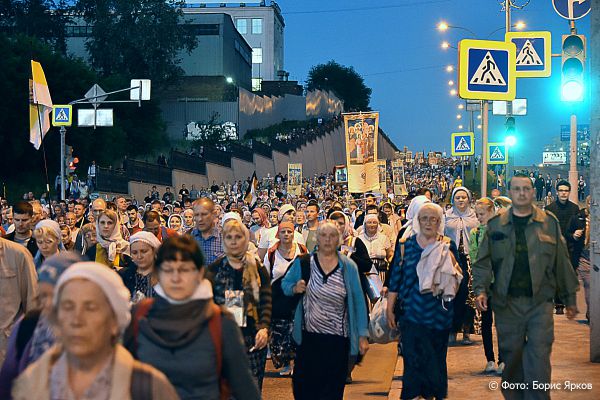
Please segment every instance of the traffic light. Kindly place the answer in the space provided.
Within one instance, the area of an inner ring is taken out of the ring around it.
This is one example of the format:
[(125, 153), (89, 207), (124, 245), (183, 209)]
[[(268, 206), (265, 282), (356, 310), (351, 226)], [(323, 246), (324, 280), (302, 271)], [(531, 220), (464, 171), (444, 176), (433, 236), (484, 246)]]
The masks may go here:
[(78, 158), (73, 156), (73, 147), (67, 145), (66, 148), (66, 156), (65, 154), (67, 168), (65, 172), (68, 174), (73, 173), (76, 169), (79, 162)]
[(562, 40), (561, 95), (562, 101), (571, 102), (583, 101), (585, 84), (584, 85), (585, 47), (585, 35), (580, 35), (573, 34), (569, 35), (563, 35)]
[(516, 134), (515, 119), (514, 117), (510, 116), (511, 117), (507, 117), (505, 124), (505, 132), (507, 136), (513, 136)]

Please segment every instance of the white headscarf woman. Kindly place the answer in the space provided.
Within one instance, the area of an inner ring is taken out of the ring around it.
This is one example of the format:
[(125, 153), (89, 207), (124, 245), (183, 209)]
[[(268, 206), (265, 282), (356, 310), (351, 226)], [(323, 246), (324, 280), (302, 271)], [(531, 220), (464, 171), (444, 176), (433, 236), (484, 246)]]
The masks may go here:
[(418, 213), (423, 204), (431, 203), (430, 199), (424, 195), (419, 195), (412, 199), (406, 212), (406, 216), (407, 222), (401, 227), (405, 229), (401, 239), (405, 240), (414, 234), (414, 227), (418, 225), (417, 221), (414, 220), (418, 215)]
[(452, 208), (446, 211), (446, 221), (445, 234), (451, 238), (457, 245), (461, 254), (469, 255), (469, 241), (470, 231), (479, 225), (475, 212), (470, 204), (472, 197), (471, 192), (465, 187), (461, 186), (453, 189), (451, 197)]

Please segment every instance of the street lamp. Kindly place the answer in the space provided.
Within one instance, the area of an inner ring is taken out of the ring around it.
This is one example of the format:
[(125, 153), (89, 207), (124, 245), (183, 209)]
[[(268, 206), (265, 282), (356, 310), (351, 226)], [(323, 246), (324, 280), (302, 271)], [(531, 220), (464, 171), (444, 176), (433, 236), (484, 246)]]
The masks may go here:
[(463, 110), (464, 108), (464, 104), (459, 104), (458, 107), (459, 110)]
[(454, 81), (453, 80), (449, 80), (448, 83), (449, 86), (453, 86), (454, 85)]
[(451, 89), (450, 91), (450, 95), (452, 96), (456, 96), (457, 94), (457, 90), (455, 89)]
[(457, 113), (456, 118), (460, 120), (461, 118), (462, 120), (462, 115), (458, 114)]
[(462, 130), (463, 129), (463, 125), (458, 125), (458, 129)]
[(228, 84), (232, 84), (234, 82), (233, 78), (228, 76), (227, 78), (226, 76), (226, 81)]
[(453, 65), (450, 65), (446, 66), (446, 71), (448, 72), (452, 72), (454, 71), (454, 67)]

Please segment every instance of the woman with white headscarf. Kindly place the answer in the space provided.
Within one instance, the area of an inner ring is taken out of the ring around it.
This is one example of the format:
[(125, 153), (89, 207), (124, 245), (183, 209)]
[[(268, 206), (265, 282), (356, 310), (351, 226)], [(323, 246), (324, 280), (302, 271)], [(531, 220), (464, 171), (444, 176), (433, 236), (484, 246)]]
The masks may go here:
[(412, 223), (412, 229), (416, 232), (403, 243), (401, 259), (392, 269), (388, 297), (387, 314), (389, 326), (393, 328), (399, 323), (401, 334), (401, 348), (404, 361), (403, 384), (401, 399), (423, 398), (447, 398), (447, 372), (446, 361), (448, 341), (447, 340), (453, 317), (453, 299), (458, 289), (462, 276), (456, 261), (456, 247), (453, 241), (443, 235), (444, 228), (443, 211), (436, 203), (425, 203), (419, 209)]
[(463, 332), (463, 337), (462, 344), (468, 345), (473, 343), (470, 339), (470, 335), (473, 329), (473, 322), (475, 314), (474, 299), (470, 286), (471, 279), (469, 254), (470, 244), (470, 231), (478, 227), (479, 223), (474, 210), (471, 206), (472, 195), (468, 189), (462, 186), (453, 189), (451, 198), (452, 207), (446, 211), (446, 221), (445, 234), (453, 240), (457, 244), (459, 254), (458, 261), (462, 269), (464, 278), (460, 289), (455, 301), (455, 311), (453, 325), (449, 339), (451, 345), (456, 344), (456, 336), (458, 332)]
[(358, 237), (366, 245), (370, 258), (376, 260), (381, 260), (381, 262), (390, 262), (393, 254), (392, 243), (391, 245), (389, 238), (380, 230), (380, 222), (377, 214), (366, 214), (363, 223), (363, 230)]
[(96, 246), (89, 248), (85, 254), (88, 260), (100, 263), (110, 267), (115, 270), (119, 270), (125, 266), (130, 255), (129, 242), (123, 239), (117, 214), (111, 210), (105, 210), (100, 213), (96, 222), (96, 238), (97, 242)]
[(146, 298), (153, 298), (157, 295), (153, 287), (158, 283), (157, 271), (155, 267), (156, 255), (161, 243), (155, 235), (149, 232), (144, 231), (140, 231), (131, 236), (129, 240), (131, 258), (126, 267), (122, 269), (118, 272), (131, 295), (132, 303), (135, 304)]
[(38, 250), (34, 258), (34, 263), (38, 271), (45, 259), (58, 254), (60, 252), (66, 250), (62, 242), (62, 235), (60, 227), (58, 223), (52, 220), (44, 219), (37, 223), (33, 232), (33, 237), (37, 243)]
[(94, 262), (80, 262), (74, 264), (61, 275), (54, 290), (52, 320), (61, 343), (49, 349), (16, 380), (12, 392), (14, 400), (37, 399), (75, 399), (86, 398), (114, 400), (137, 398), (174, 399), (179, 398), (173, 387), (162, 373), (148, 365), (135, 361), (131, 355), (118, 341), (130, 320), (129, 293), (116, 273), (105, 266)]

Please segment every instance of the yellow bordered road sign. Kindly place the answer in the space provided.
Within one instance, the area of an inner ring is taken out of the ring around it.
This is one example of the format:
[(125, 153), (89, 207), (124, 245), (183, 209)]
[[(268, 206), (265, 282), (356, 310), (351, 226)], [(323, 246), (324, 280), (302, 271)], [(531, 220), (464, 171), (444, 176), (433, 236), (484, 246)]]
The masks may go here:
[(508, 164), (508, 146), (504, 143), (488, 143), (487, 154), (487, 160), (489, 165), (498, 164)]
[(547, 77), (551, 76), (552, 49), (551, 48), (551, 32), (547, 31), (538, 31), (536, 32), (510, 32), (506, 33), (505, 38), (506, 42), (513, 42), (516, 46), (516, 78)]
[(72, 105), (54, 105), (52, 113), (52, 124), (54, 127), (63, 126), (72, 126)]
[(459, 42), (459, 96), (464, 99), (497, 100), (503, 100), (510, 101), (515, 99), (516, 95), (516, 45), (511, 42), (504, 42), (466, 39)]
[(451, 134), (451, 152), (452, 156), (469, 156), (474, 155), (474, 132), (457, 132)]

